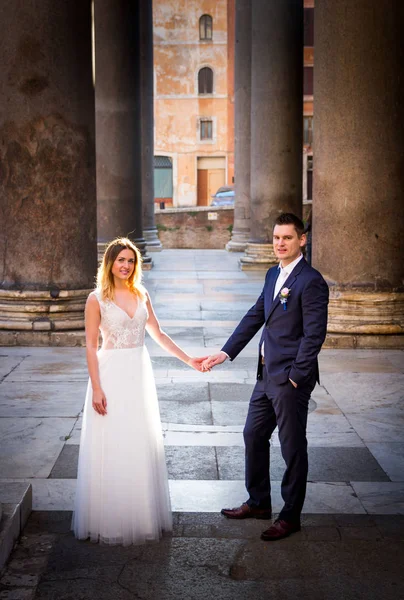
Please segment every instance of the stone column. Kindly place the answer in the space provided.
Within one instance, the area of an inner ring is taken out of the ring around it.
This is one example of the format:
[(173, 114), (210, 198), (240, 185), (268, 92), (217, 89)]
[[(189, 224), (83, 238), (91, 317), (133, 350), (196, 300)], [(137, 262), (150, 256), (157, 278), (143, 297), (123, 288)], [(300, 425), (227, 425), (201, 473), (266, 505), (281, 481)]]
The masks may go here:
[(245, 255), (241, 260), (241, 268), (267, 268), (276, 262), (272, 246), (272, 233), (274, 220), (281, 212), (292, 212), (301, 217), (302, 209), (303, 75), (303, 0), (252, 0), (251, 138), (251, 199), (250, 238)]
[(331, 296), (329, 316), (329, 334), (334, 344), (344, 346), (404, 346), (404, 206), (403, 202), (404, 178), (403, 160), (404, 150), (404, 122), (401, 109), (404, 105), (404, 80), (401, 74), (404, 57), (402, 34), (404, 23), (404, 5), (386, 0), (380, 0), (370, 6), (367, 0), (358, 0), (353, 3), (348, 0), (322, 0), (316, 7), (315, 45), (316, 51), (315, 86), (315, 122), (314, 136), (316, 163), (314, 174), (313, 215), (313, 265), (321, 271), (330, 284)]
[(95, 88), (96, 108), (97, 197), (98, 203), (98, 241), (102, 251), (105, 243), (119, 236), (129, 237), (137, 246), (142, 253), (145, 267), (151, 266), (151, 258), (145, 254), (145, 241), (143, 237), (142, 212), (142, 165), (141, 116), (140, 37), (140, 0), (95, 0), (95, 46), (96, 84)]
[(226, 246), (227, 251), (241, 252), (245, 250), (250, 234), (250, 158), (251, 118), (251, 0), (236, 0), (236, 6), (235, 25), (236, 29), (235, 50), (235, 142), (235, 190), (234, 223), (231, 239)]
[(153, 19), (152, 0), (141, 0), (140, 5), (140, 78), (141, 100), (141, 138), (142, 144), (141, 159), (141, 187), (143, 210), (143, 235), (146, 242), (146, 248), (150, 251), (162, 251), (162, 245), (158, 237), (155, 221), (154, 204), (154, 96), (153, 89), (154, 85), (153, 76), (154, 71), (153, 56)]
[(94, 94), (92, 77), (91, 20), (91, 0), (72, 0), (65, 2), (27, 0), (23, 2), (4, 2), (0, 8), (0, 53), (2, 57), (0, 69), (0, 212), (1, 216), (0, 239), (0, 343), (31, 345), (69, 343), (61, 332), (84, 328), (83, 311), (86, 298), (93, 285), (97, 266), (96, 249), (95, 145), (94, 138)]

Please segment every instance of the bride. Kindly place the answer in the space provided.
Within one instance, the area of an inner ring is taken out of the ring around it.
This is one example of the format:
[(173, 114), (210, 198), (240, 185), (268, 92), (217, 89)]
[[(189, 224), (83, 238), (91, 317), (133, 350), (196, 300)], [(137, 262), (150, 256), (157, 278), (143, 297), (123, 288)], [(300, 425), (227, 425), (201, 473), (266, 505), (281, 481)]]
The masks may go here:
[[(204, 358), (192, 358), (180, 349), (168, 335), (162, 331), (154, 312), (148, 293), (141, 284), (141, 255), (130, 239), (118, 238), (111, 242), (107, 248), (97, 274), (97, 288), (89, 295), (85, 311), (86, 347), (89, 381), (84, 409), (80, 448), (77, 487), (72, 525), (76, 537), (111, 544), (129, 545), (159, 539), (163, 531), (171, 531), (172, 523), (166, 466), (156, 389), (149, 354), (144, 344), (145, 330), (164, 349), (200, 372)], [(98, 351), (99, 329), (102, 335), (102, 348)]]

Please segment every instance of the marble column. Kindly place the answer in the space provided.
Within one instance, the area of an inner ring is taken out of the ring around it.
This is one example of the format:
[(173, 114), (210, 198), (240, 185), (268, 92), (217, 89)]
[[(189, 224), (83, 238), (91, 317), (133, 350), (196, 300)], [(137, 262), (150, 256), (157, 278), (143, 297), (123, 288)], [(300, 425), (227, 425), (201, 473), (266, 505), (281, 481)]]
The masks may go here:
[(141, 135), (142, 145), (141, 182), (143, 213), (143, 235), (146, 242), (147, 251), (162, 251), (162, 245), (158, 237), (155, 221), (154, 204), (154, 96), (153, 89), (154, 85), (153, 44), (153, 19), (152, 0), (141, 0), (140, 5), (140, 77), (141, 99)]
[(140, 50), (140, 0), (95, 0), (95, 75), (96, 129), (98, 236), (100, 251), (108, 241), (119, 236), (129, 237), (137, 246), (143, 255), (143, 263), (146, 268), (151, 266), (151, 259), (146, 253), (146, 244), (143, 237), (142, 208), (142, 153)]
[(83, 311), (86, 298), (93, 285), (97, 266), (96, 243), (95, 144), (94, 137), (94, 94), (92, 76), (91, 19), (91, 0), (72, 0), (65, 2), (27, 0), (2, 3), (0, 9), (0, 51), (2, 58), (0, 69), (0, 217), (0, 344), (61, 344), (62, 332), (81, 329), (84, 325)]
[(366, 0), (338, 0), (321, 0), (316, 8), (315, 46), (316, 50), (315, 87), (315, 115), (314, 146), (316, 159), (313, 200), (313, 265), (320, 270), (330, 285), (329, 335), (338, 346), (404, 346), (404, 206), (403, 202), (404, 176), (403, 162), (404, 148), (404, 121), (402, 117), (404, 102), (404, 81), (402, 74), (404, 55), (402, 36), (404, 25), (404, 8), (402, 4), (384, 0), (369, 4)]
[(274, 220), (281, 212), (292, 212), (301, 217), (302, 209), (303, 78), (303, 0), (252, 0), (252, 34), (251, 107), (251, 197), (250, 236), (245, 255), (241, 260), (241, 269), (267, 268), (276, 262), (272, 246), (272, 233)]
[(250, 164), (251, 112), (251, 0), (236, 0), (235, 26), (236, 30), (235, 41), (235, 121), (234, 127), (235, 135), (235, 190), (234, 223), (231, 239), (226, 246), (227, 251), (241, 252), (245, 250), (250, 234)]

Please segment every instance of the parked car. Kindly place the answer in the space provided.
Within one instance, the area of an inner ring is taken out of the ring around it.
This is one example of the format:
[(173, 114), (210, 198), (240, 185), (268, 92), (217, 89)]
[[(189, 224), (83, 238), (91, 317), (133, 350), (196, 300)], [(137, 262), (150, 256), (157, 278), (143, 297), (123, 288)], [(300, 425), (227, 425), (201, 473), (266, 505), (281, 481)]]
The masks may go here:
[(233, 186), (221, 186), (217, 191), (212, 197), (211, 206), (234, 206), (234, 200), (235, 194)]

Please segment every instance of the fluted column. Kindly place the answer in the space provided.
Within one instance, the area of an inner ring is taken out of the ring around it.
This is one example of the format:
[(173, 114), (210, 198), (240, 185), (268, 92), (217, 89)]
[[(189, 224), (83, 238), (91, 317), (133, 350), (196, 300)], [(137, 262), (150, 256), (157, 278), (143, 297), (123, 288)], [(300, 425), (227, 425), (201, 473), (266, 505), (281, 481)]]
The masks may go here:
[(403, 202), (404, 172), (402, 162), (404, 154), (404, 123), (401, 109), (404, 105), (404, 80), (401, 73), (404, 60), (402, 33), (404, 26), (404, 8), (402, 4), (384, 0), (373, 3), (363, 0), (352, 3), (348, 0), (321, 0), (316, 7), (315, 45), (316, 51), (315, 85), (315, 121), (314, 138), (316, 162), (314, 173), (313, 212), (313, 265), (320, 270), (329, 282), (331, 293), (328, 331), (335, 344), (354, 346), (404, 346), (404, 206)]
[(251, 123), (251, 0), (236, 0), (235, 28), (236, 26), (235, 52), (235, 181), (234, 225), (231, 239), (226, 246), (227, 251), (244, 251), (250, 235), (250, 155)]
[(140, 78), (141, 100), (141, 135), (142, 145), (141, 182), (143, 213), (143, 235), (146, 242), (147, 251), (162, 251), (162, 245), (158, 237), (155, 221), (154, 204), (154, 113), (153, 72), (153, 21), (152, 0), (141, 0), (140, 5)]
[(98, 240), (101, 246), (115, 237), (124, 236), (129, 237), (137, 246), (142, 253), (144, 266), (151, 265), (151, 258), (145, 254), (146, 243), (143, 237), (142, 174), (141, 82), (140, 69), (140, 0), (95, 0), (96, 125), (97, 183), (98, 218)]
[(86, 298), (93, 285), (96, 271), (96, 206), (95, 181), (94, 100), (91, 59), (91, 0), (72, 0), (65, 2), (27, 0), (23, 2), (2, 2), (0, 8), (0, 52), (2, 59), (0, 66), (0, 200), (1, 204), (0, 251), (0, 344), (39, 344), (58, 343), (58, 332), (81, 329), (84, 325), (83, 311)]
[(251, 199), (250, 238), (245, 255), (241, 260), (242, 268), (266, 268), (275, 262), (272, 246), (272, 233), (274, 220), (281, 212), (292, 212), (300, 216), (302, 211), (302, 141), (303, 63), (303, 0), (252, 0), (251, 136)]

